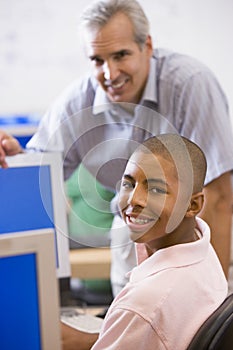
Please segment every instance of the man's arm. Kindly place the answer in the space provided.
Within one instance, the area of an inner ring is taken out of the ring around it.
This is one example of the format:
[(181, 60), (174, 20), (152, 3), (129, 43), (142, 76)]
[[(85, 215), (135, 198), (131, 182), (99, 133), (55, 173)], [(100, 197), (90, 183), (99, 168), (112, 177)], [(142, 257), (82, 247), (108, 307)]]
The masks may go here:
[(16, 139), (2, 130), (0, 130), (0, 166), (4, 167), (2, 168), (7, 168), (8, 166), (5, 159), (6, 156), (11, 156), (20, 153), (24, 152), (23, 151), (17, 139)]
[(232, 193), (231, 176), (230, 172), (227, 172), (222, 175), (205, 186), (204, 190), (205, 200), (204, 206), (199, 216), (204, 219), (209, 225), (211, 229), (211, 240), (213, 245), (222, 265), (226, 277), (228, 277), (228, 272), (230, 263), (231, 241), (232, 208)]
[(62, 342), (62, 349), (65, 350), (87, 350), (91, 349), (91, 348), (96, 341), (98, 337), (98, 333), (90, 333), (82, 332), (73, 328), (70, 327), (62, 323), (61, 322)]

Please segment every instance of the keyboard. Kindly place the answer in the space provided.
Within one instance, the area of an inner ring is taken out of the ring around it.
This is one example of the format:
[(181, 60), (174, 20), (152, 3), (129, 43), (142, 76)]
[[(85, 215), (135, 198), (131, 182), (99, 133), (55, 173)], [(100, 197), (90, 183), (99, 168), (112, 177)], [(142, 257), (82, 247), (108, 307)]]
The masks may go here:
[(91, 333), (99, 333), (103, 322), (103, 319), (100, 318), (95, 316), (77, 311), (75, 308), (61, 308), (60, 317), (61, 322), (62, 322), (67, 325), (78, 330)]

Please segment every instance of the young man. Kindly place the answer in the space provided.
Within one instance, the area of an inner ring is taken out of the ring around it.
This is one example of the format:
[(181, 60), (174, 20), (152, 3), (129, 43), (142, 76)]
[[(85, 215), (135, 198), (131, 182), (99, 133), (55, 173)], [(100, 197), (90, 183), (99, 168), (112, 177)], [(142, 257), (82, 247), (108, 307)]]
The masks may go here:
[[(105, 318), (99, 337), (95, 343), (97, 335), (85, 335), (86, 339), (80, 349), (89, 349), (90, 341), (95, 342), (92, 349), (97, 350), (112, 349), (163, 350), (186, 349), (198, 329), (208, 317), (223, 301), (227, 295), (227, 283), (220, 263), (210, 241), (210, 230), (207, 224), (197, 216), (204, 204), (203, 185), (206, 172), (206, 162), (204, 154), (198, 146), (187, 139), (175, 134), (164, 134), (159, 136), (150, 138), (137, 148), (131, 157), (126, 167), (121, 183), (119, 198), (119, 206), (121, 214), (129, 229), (131, 240), (136, 242), (139, 265), (133, 269), (129, 275), (129, 281), (112, 303)], [(67, 327), (63, 327), (64, 350), (79, 348), (82, 334)], [(84, 345), (89, 338), (89, 344)]]
[[(27, 146), (37, 150), (61, 150), (64, 155), (64, 166), (65, 178), (68, 178), (81, 162), (105, 187), (116, 191), (116, 184), (120, 180), (126, 161), (134, 150), (135, 142), (141, 142), (150, 136), (166, 132), (177, 132), (198, 144), (205, 153), (208, 165), (204, 191), (206, 200), (200, 215), (211, 226), (213, 243), (227, 276), (230, 256), (231, 219), (232, 215), (231, 208), (232, 195), (230, 173), (233, 168), (233, 138), (226, 99), (216, 79), (207, 67), (187, 56), (158, 49), (154, 50), (150, 33), (148, 20), (138, 2), (134, 0), (100, 0), (93, 3), (82, 15), (83, 35), (87, 55), (92, 64), (92, 72), (82, 80), (74, 83), (53, 105), (43, 119), (37, 132)], [(125, 227), (114, 229), (119, 220), (116, 214), (112, 232), (112, 277), (113, 291), (116, 295), (126, 282), (125, 274), (135, 263), (135, 254), (133, 246), (126, 240)], [(0, 133), (0, 164), (6, 167), (5, 154), (14, 154), (20, 150), (13, 139), (4, 133)]]

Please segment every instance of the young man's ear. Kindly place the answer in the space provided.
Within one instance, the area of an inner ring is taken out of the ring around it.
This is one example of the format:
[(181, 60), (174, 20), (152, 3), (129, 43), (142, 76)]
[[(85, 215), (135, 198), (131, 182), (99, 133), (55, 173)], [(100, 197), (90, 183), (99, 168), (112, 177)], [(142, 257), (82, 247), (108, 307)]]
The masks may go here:
[(203, 192), (199, 192), (197, 193), (192, 195), (189, 206), (188, 208), (185, 216), (188, 217), (192, 217), (197, 215), (201, 210), (203, 206), (204, 202), (204, 196)]

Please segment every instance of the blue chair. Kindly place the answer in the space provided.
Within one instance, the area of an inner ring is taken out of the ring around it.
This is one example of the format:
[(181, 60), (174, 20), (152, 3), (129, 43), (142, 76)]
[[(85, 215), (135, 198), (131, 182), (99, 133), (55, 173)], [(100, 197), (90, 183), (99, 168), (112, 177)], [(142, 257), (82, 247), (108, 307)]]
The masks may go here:
[(233, 294), (230, 294), (214, 313), (209, 317), (199, 329), (187, 349), (188, 350), (233, 350)]

